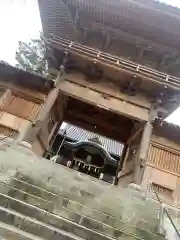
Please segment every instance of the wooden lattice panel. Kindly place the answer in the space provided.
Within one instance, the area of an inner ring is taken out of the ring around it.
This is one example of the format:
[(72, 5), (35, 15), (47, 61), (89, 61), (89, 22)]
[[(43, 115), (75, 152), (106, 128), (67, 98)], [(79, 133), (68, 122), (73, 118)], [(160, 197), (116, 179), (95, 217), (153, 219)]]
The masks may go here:
[(163, 186), (161, 186), (157, 184), (153, 183), (152, 186), (153, 189), (157, 194), (170, 199), (171, 198), (172, 198), (173, 191), (172, 190), (167, 188)]
[(152, 145), (151, 146), (149, 153), (148, 163), (155, 166), (156, 167), (161, 169), (164, 170), (180, 175), (180, 153), (170, 150), (170, 149), (168, 150), (160, 146), (156, 146)]
[(40, 105), (31, 101), (29, 101), (25, 99), (19, 97), (12, 94), (5, 100), (3, 107), (2, 105), (2, 110), (6, 112), (14, 115), (28, 120), (33, 121), (37, 115), (39, 111)]
[(0, 125), (0, 134), (11, 138), (16, 138), (18, 135), (18, 131), (15, 130), (2, 125)]

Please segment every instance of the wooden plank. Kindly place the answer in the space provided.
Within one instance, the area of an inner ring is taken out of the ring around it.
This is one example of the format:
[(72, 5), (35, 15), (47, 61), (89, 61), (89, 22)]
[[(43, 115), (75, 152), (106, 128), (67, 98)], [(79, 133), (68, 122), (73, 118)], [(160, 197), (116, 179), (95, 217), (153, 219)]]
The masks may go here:
[(148, 109), (145, 109), (134, 105), (128, 102), (117, 99), (112, 97), (109, 99), (104, 99), (102, 95), (98, 92), (97, 91), (86, 88), (74, 83), (72, 83), (66, 80), (60, 83), (60, 90), (67, 95), (93, 105), (107, 110), (111, 112), (112, 112), (132, 118), (137, 120), (146, 121), (148, 120)]
[(40, 107), (40, 105), (33, 102), (27, 100), (14, 95), (11, 93), (6, 99), (1, 107), (2, 110), (6, 112), (14, 115), (18, 117), (32, 121), (35, 119), (39, 111)]
[(119, 80), (113, 82), (112, 84), (110, 81), (109, 83), (107, 79), (98, 80), (100, 81), (95, 83), (90, 78), (87, 82), (87, 76), (84, 76), (86, 75), (76, 72), (75, 74), (74, 71), (71, 75), (71, 73), (67, 74), (65, 79), (70, 82), (75, 83), (88, 88), (96, 91), (102, 94), (108, 95), (108, 97), (112, 97), (125, 101), (132, 103), (135, 105), (145, 108), (150, 108), (151, 106), (150, 100), (141, 93), (142, 94), (137, 93), (136, 96), (128, 96), (128, 95), (121, 92), (120, 93), (120, 88), (118, 87), (119, 83), (120, 85), (121, 79), (117, 79)]
[(173, 152), (175, 151), (168, 150), (162, 146), (157, 146), (151, 145), (149, 153), (148, 161), (148, 165), (151, 165), (159, 169), (175, 174), (180, 175), (180, 152), (178, 153)]

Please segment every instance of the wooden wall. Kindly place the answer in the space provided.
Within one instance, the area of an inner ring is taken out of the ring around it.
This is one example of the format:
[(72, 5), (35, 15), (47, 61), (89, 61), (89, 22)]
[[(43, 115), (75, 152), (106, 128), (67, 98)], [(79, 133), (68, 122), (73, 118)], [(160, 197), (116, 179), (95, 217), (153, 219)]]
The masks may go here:
[(180, 146), (174, 142), (162, 137), (153, 135), (149, 151), (149, 153), (145, 170), (142, 184), (142, 188), (145, 189), (147, 188), (149, 181), (152, 182), (154, 188), (165, 201), (169, 201), (171, 203), (180, 203)]
[(152, 143), (150, 148), (149, 153), (148, 164), (157, 168), (165, 171), (169, 173), (180, 175), (180, 151), (175, 150), (173, 149), (167, 148), (167, 146), (162, 145), (154, 143)]
[(31, 91), (25, 89), (23, 95), (23, 89), (19, 88), (19, 92), (14, 90), (6, 89), (0, 98), (0, 133), (4, 135), (4, 134), (12, 137), (15, 138), (21, 137), (27, 130), (36, 120), (40, 109), (42, 104), (43, 104), (43, 98), (40, 99), (38, 94), (37, 92), (37, 97), (35, 97), (35, 92), (29, 92)]
[(26, 120), (33, 121), (35, 120), (38, 114), (40, 108), (40, 104), (37, 103), (29, 100), (25, 98), (19, 97), (17, 94), (11, 93), (7, 97), (4, 103), (1, 107), (1, 110), (7, 113), (9, 113)]
[[(42, 114), (42, 106), (45, 106), (46, 101), (49, 95), (48, 94), (44, 94), (38, 91), (32, 91), (29, 89), (22, 87), (10, 86), (12, 87), (6, 87), (2, 88), (4, 89), (0, 89), (0, 134), (5, 135), (9, 137), (14, 138), (20, 141), (24, 140), (24, 138), (30, 132), (32, 128), (38, 124), (40, 115)], [(64, 94), (59, 94), (55, 100), (53, 107), (49, 110), (47, 110), (47, 115), (43, 121), (40, 125), (41, 125), (37, 132), (34, 140), (34, 144), (32, 144), (34, 151), (41, 155), (50, 148), (50, 142), (55, 135), (58, 129), (57, 128), (63, 120), (63, 113), (66, 102)], [(49, 93), (53, 93), (53, 89)]]

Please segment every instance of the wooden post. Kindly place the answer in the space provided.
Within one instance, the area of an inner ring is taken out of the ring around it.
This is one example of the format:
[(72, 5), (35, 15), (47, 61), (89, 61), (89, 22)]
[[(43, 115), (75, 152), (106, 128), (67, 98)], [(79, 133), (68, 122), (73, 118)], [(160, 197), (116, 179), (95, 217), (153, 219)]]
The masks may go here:
[[(142, 134), (142, 136), (138, 153), (138, 159), (136, 163), (136, 167), (137, 166), (134, 173), (134, 180), (137, 184), (138, 183), (140, 182), (144, 171), (144, 167), (146, 163), (148, 156), (149, 149), (151, 140), (151, 138), (153, 130), (152, 122), (154, 121), (157, 115), (157, 108), (154, 108), (154, 106), (152, 106), (149, 112), (149, 118), (147, 122), (145, 123), (144, 128)], [(143, 167), (142, 169), (140, 168)]]
[(38, 117), (36, 121), (36, 123), (32, 123), (27, 132), (22, 140), (23, 141), (27, 142), (32, 145), (32, 144), (35, 140), (37, 135), (41, 128), (44, 122), (47, 118), (50, 111), (59, 95), (59, 85), (61, 81), (65, 79), (65, 74), (63, 65), (62, 67), (61, 65), (59, 74), (55, 82), (55, 85), (56, 87), (50, 91), (41, 109)]
[(41, 108), (39, 115), (37, 119), (36, 123), (32, 123), (27, 132), (22, 140), (23, 141), (27, 142), (31, 144), (35, 141), (36, 137), (42, 126), (44, 122), (47, 118), (50, 111), (58, 96), (59, 90), (57, 89), (53, 89), (48, 95), (46, 100), (45, 102)]
[(145, 124), (140, 145), (140, 148), (139, 157), (141, 161), (141, 163), (145, 163), (147, 159), (148, 155), (149, 148), (150, 146), (151, 138), (153, 130), (152, 122), (156, 119), (157, 113), (158, 108), (153, 106), (152, 106), (149, 112), (149, 118), (147, 122)]
[(146, 122), (144, 127), (140, 144), (135, 161), (134, 177), (133, 180), (135, 183), (139, 184), (141, 180), (141, 174), (142, 176), (141, 170), (141, 166), (144, 166), (147, 160), (149, 148), (150, 145), (153, 128), (152, 124), (148, 121), (149, 122)]
[(124, 165), (125, 165), (125, 161), (127, 160), (127, 155), (129, 154), (127, 154), (129, 147), (128, 149), (128, 145), (125, 145), (121, 156), (119, 162), (117, 169), (116, 174), (114, 181), (114, 185), (117, 185), (118, 183), (118, 178), (119, 180), (118, 175), (121, 169), (123, 169)]
[(142, 135), (142, 137), (140, 145), (140, 149), (139, 156), (140, 160), (145, 161), (146, 161), (148, 154), (150, 144), (152, 133), (153, 127), (152, 125), (149, 121), (145, 123), (144, 129)]

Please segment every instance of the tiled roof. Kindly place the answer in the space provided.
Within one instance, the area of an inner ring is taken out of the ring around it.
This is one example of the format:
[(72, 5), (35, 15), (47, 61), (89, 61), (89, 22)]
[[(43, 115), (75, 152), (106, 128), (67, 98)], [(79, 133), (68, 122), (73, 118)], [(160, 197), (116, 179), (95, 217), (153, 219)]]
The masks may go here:
[(119, 142), (113, 140), (105, 137), (101, 135), (86, 130), (70, 124), (67, 124), (63, 130), (61, 128), (59, 133), (62, 134), (64, 131), (65, 129), (67, 138), (77, 141), (88, 140), (92, 138), (98, 138), (102, 145), (109, 153), (114, 155), (121, 156), (122, 154), (123, 149), (124, 145)]
[[(5, 79), (6, 83), (9, 83), (10, 82), (15, 85), (19, 85), (30, 88), (34, 90), (42, 91), (43, 93), (47, 93), (50, 91), (53, 86), (53, 81), (45, 78), (34, 73), (28, 72), (25, 70), (13, 66), (9, 64), (4, 61), (0, 61), (0, 76), (6, 76), (8, 77), (3, 79), (2, 77), (0, 81), (3, 82), (4, 80)], [(26, 79), (26, 81), (23, 80)]]
[(156, 119), (156, 121), (154, 123), (154, 132), (155, 134), (165, 138), (176, 143), (180, 144), (180, 126), (174, 124), (166, 121), (163, 121), (163, 122), (158, 119)]
[(42, 0), (38, 0), (40, 9), (41, 21), (42, 21), (43, 31), (45, 37), (50, 37), (51, 33), (52, 34), (58, 37), (62, 37), (67, 38), (72, 40), (76, 40), (74, 38), (75, 33), (74, 24), (71, 17), (69, 10), (67, 6), (63, 1), (64, 0), (47, 0), (49, 1)]

